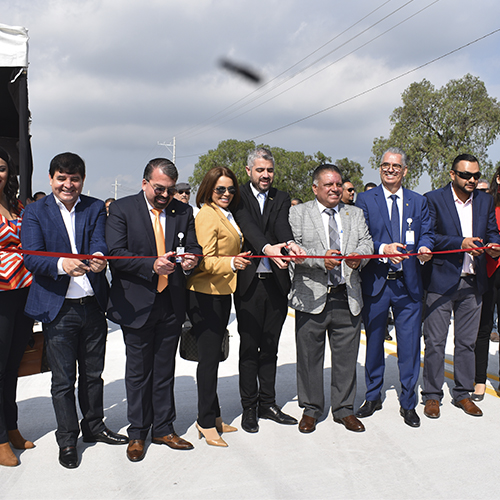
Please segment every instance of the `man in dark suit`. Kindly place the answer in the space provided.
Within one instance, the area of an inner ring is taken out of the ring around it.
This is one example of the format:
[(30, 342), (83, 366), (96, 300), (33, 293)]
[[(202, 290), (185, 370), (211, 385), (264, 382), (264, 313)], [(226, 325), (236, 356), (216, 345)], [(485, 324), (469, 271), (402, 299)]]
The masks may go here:
[(500, 238), (496, 223), (494, 203), (491, 196), (476, 189), (481, 174), (478, 161), (473, 155), (463, 154), (455, 158), (450, 173), (451, 183), (444, 187), (426, 194), (435, 234), (435, 251), (466, 249), (464, 253), (436, 255), (431, 263), (425, 265), (427, 293), (424, 326), (425, 349), (422, 394), (425, 405), (424, 414), (430, 418), (438, 418), (440, 414), (440, 405), (443, 395), (445, 346), (452, 310), (454, 315), (454, 336), (455, 340), (453, 404), (473, 416), (481, 416), (482, 412), (469, 397), (474, 388), (475, 360), (474, 349), (480, 320), (482, 297), (488, 287), (485, 252), (475, 248), (487, 246), (486, 252), (496, 259), (500, 254)]
[[(173, 424), (175, 419), (174, 386), (175, 357), (182, 324), (185, 318), (185, 274), (192, 271), (199, 259), (192, 254), (202, 254), (196, 239), (192, 207), (173, 198), (178, 173), (173, 163), (167, 159), (159, 158), (150, 161), (145, 169), (142, 184), (142, 189), (138, 194), (117, 200), (111, 205), (106, 227), (106, 239), (111, 255), (124, 257), (159, 256), (155, 258), (125, 259), (110, 260), (112, 283), (108, 308), (108, 318), (122, 326), (126, 348), (126, 370), (125, 379), (127, 394), (130, 444), (127, 449), (127, 457), (134, 462), (142, 460), (145, 454), (145, 440), (151, 427), (153, 443), (166, 445), (174, 449), (184, 450), (193, 448), (192, 444), (179, 437), (174, 431)], [(184, 257), (175, 257), (176, 250), (183, 247)]]
[[(110, 444), (126, 444), (128, 439), (107, 429), (103, 422), (103, 381), (101, 377), (104, 366), (105, 348), (107, 329), (105, 313), (108, 295), (108, 285), (105, 275), (106, 261), (98, 258), (85, 261), (74, 258), (62, 258), (33, 255), (24, 255), (25, 266), (34, 274), (26, 307), (26, 314), (42, 323), (47, 347), (47, 356), (52, 372), (52, 398), (57, 421), (56, 439), (60, 448), (59, 461), (65, 468), (76, 468), (78, 464), (76, 445), (80, 430), (74, 394), (77, 362), (79, 371), (78, 396), (82, 415), (81, 428), (84, 442), (102, 442)], [(85, 164), (78, 155), (71, 153), (61, 153), (50, 162), (49, 177), (52, 193), (39, 201), (27, 206), (22, 225), (22, 249), (30, 250), (104, 256), (107, 252), (104, 233), (106, 216), (104, 202), (81, 194), (85, 177)]]
[(364, 432), (364, 425), (353, 415), (353, 406), (356, 393), (356, 368), (361, 326), (362, 295), (359, 269), (368, 262), (361, 256), (373, 253), (373, 244), (361, 209), (340, 202), (342, 195), (342, 179), (340, 170), (334, 165), (325, 164), (317, 167), (313, 174), (313, 189), (316, 199), (293, 207), (290, 211), (290, 222), (296, 242), (310, 255), (323, 255), (328, 256), (339, 254), (360, 257), (342, 261), (337, 259), (308, 259), (295, 266), (290, 304), (296, 311), (297, 377), (299, 405), (304, 411), (299, 427), (299, 432), (308, 433), (315, 431), (317, 421), (324, 413), (323, 365), (325, 350), (325, 331), (328, 336), (331, 354), (331, 405), (334, 421), (343, 425), (352, 432)]
[[(251, 259), (251, 263), (245, 270), (238, 273), (238, 283), (235, 295), (235, 302), (240, 340), (239, 379), (241, 401), (243, 406), (242, 427), (247, 432), (258, 432), (258, 418), (269, 419), (282, 424), (297, 424), (296, 419), (282, 412), (276, 402), (275, 385), (278, 345), (282, 327), (287, 315), (287, 297), (290, 287), (288, 261), (278, 258)], [(241, 187), (241, 202), (234, 216), (244, 235), (244, 251), (250, 251), (255, 255), (279, 255), (285, 246), (292, 255), (304, 254), (303, 250), (294, 243), (293, 236), (288, 220), (290, 205), (289, 195), (272, 187), (274, 176), (274, 159), (269, 149), (259, 148), (249, 154), (246, 170), (251, 181)]]
[[(384, 351), (384, 342), (388, 312), (391, 305), (393, 310), (398, 350), (398, 362), (401, 386), (400, 403), (400, 413), (407, 425), (417, 427), (421, 424), (415, 409), (418, 400), (415, 391), (420, 369), (420, 347), (423, 288), (420, 263), (430, 259), (433, 246), (433, 236), (427, 203), (424, 197), (401, 186), (407, 171), (405, 152), (398, 148), (390, 148), (383, 154), (380, 167), (381, 185), (358, 195), (356, 205), (362, 209), (374, 244), (375, 254), (396, 255), (387, 259), (373, 259), (361, 270), (363, 297), (363, 319), (367, 338), (365, 372), (366, 388), (365, 401), (356, 414), (360, 418), (367, 417), (382, 408), (381, 394), (385, 366)], [(422, 252), (418, 257), (404, 257), (405, 252), (409, 253)]]

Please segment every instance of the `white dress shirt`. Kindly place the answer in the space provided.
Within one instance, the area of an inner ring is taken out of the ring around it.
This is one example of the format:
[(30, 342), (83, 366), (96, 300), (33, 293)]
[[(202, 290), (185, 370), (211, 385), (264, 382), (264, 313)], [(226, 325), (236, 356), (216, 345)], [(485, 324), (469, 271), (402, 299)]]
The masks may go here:
[[(473, 197), (471, 193), (468, 199), (464, 202), (459, 199), (454, 190), (452, 185), (451, 185), (453, 200), (454, 198), (455, 206), (459, 217), (463, 238), (473, 237), (473, 213), (472, 209)], [(475, 274), (474, 265), (474, 257), (465, 251), (464, 253), (462, 269), (462, 274)]]

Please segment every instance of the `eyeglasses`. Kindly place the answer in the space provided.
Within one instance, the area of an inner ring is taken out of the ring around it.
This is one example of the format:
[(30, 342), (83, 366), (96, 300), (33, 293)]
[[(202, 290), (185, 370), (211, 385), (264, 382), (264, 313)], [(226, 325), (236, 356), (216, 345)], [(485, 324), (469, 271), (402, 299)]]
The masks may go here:
[(481, 172), (477, 172), (473, 173), (463, 171), (459, 171), (452, 169), (452, 171), (456, 173), (459, 177), (465, 180), (469, 180), (472, 178), (477, 181), (479, 180), (481, 176)]
[(355, 192), (355, 188), (349, 188), (346, 190), (350, 193)]
[(380, 166), (383, 172), (387, 172), (388, 171), (392, 168), (395, 172), (399, 172), (401, 171), (403, 167), (401, 164), (384, 162)]
[(230, 194), (233, 195), (236, 193), (236, 188), (233, 186), (226, 187), (222, 186), (217, 186), (219, 187), (214, 188), (214, 192), (219, 195), (224, 195), (226, 191)]
[(178, 190), (177, 193), (181, 195), (184, 194), (190, 195), (190, 190)]
[(171, 196), (175, 195), (177, 191), (175, 187), (175, 186), (168, 187), (160, 186), (153, 186), (149, 180), (146, 181), (150, 184), (154, 191), (155, 195), (160, 195), (164, 193), (166, 191), (169, 196)]

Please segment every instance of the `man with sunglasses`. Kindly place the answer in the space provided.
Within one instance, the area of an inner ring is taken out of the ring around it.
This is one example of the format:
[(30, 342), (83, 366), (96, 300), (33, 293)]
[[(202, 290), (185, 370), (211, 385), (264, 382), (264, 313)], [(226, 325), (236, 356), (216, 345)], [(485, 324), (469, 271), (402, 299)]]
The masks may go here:
[[(145, 441), (150, 429), (153, 443), (166, 445), (173, 449), (184, 450), (192, 449), (193, 445), (176, 435), (173, 425), (175, 419), (174, 388), (175, 357), (182, 324), (185, 319), (185, 275), (191, 273), (199, 260), (194, 254), (202, 254), (196, 239), (192, 207), (174, 199), (175, 185), (178, 175), (175, 165), (169, 159), (157, 158), (149, 162), (144, 171), (141, 191), (137, 194), (120, 199), (111, 204), (106, 226), (106, 240), (111, 256), (144, 258), (110, 260), (110, 269), (113, 277), (107, 314), (109, 319), (122, 327), (126, 349), (126, 365), (125, 380), (127, 396), (130, 441), (127, 450), (127, 458), (133, 462), (143, 460), (145, 453)], [(177, 248), (182, 248), (182, 257), (176, 257)]]
[(289, 195), (272, 187), (274, 176), (274, 157), (267, 148), (258, 148), (249, 154), (246, 169), (250, 181), (240, 188), (241, 202), (234, 216), (245, 238), (243, 251), (251, 251), (253, 255), (270, 255), (274, 258), (251, 259), (251, 264), (238, 273), (237, 289), (234, 297), (240, 338), (239, 380), (241, 401), (243, 409), (242, 428), (247, 432), (254, 433), (259, 431), (258, 418), (269, 419), (281, 424), (291, 425), (298, 424), (296, 419), (284, 413), (276, 403), (275, 385), (278, 345), (282, 327), (288, 311), (287, 300), (290, 284), (287, 260), (277, 257), (285, 247), (293, 255), (306, 253), (294, 241), (288, 218), (291, 203)]
[(469, 397), (474, 388), (475, 362), (474, 350), (481, 314), (482, 295), (488, 288), (485, 251), (495, 259), (500, 255), (500, 238), (496, 222), (493, 197), (476, 189), (481, 175), (477, 158), (469, 154), (461, 154), (455, 158), (450, 173), (451, 183), (444, 187), (426, 194), (435, 234), (435, 251), (462, 249), (466, 252), (438, 255), (426, 267), (426, 310), (424, 322), (424, 332), (425, 347), (422, 394), (425, 405), (424, 414), (430, 418), (439, 418), (440, 406), (443, 395), (445, 347), (452, 310), (454, 315), (454, 377), (455, 385), (452, 390), (453, 404), (471, 416), (482, 416), (482, 412)]
[(353, 184), (348, 180), (346, 180), (343, 184), (343, 188), (342, 197), (341, 201), (345, 204), (350, 205), (354, 205), (355, 203), (354, 199), (356, 194), (356, 191)]
[[(417, 403), (416, 387), (420, 370), (420, 347), (423, 288), (420, 263), (431, 258), (430, 252), (433, 247), (433, 236), (430, 217), (426, 199), (421, 195), (402, 187), (403, 180), (407, 173), (406, 155), (400, 148), (390, 148), (382, 156), (380, 167), (381, 185), (359, 194), (355, 205), (363, 209), (366, 221), (373, 240), (375, 253), (393, 256), (381, 259), (372, 259), (361, 271), (363, 297), (363, 318), (367, 340), (365, 370), (366, 390), (365, 401), (356, 414), (360, 418), (368, 417), (382, 408), (382, 394), (385, 366), (384, 343), (388, 313), (392, 306), (398, 349), (398, 362), (401, 390), (399, 398), (401, 415), (408, 426), (419, 427), (420, 420), (415, 410)], [(403, 254), (420, 252), (418, 257), (408, 257)]]

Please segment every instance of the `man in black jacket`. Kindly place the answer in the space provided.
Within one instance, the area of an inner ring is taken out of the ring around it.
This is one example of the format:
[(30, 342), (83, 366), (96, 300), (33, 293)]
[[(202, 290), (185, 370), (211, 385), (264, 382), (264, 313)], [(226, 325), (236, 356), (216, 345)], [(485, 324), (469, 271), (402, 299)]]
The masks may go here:
[[(287, 315), (287, 297), (290, 287), (288, 260), (278, 257), (270, 258), (252, 259), (252, 263), (243, 271), (239, 272), (235, 301), (240, 341), (239, 380), (241, 401), (243, 406), (242, 427), (247, 432), (258, 432), (258, 418), (270, 419), (282, 424), (292, 425), (297, 423), (296, 419), (282, 412), (276, 403), (275, 388), (278, 343), (282, 327)], [(284, 248), (292, 255), (301, 255), (305, 253), (293, 240), (293, 236), (288, 220), (290, 201), (289, 195), (272, 187), (274, 176), (274, 159), (271, 152), (264, 148), (258, 148), (249, 154), (246, 168), (250, 181), (241, 188), (241, 202), (235, 213), (235, 218), (245, 236), (244, 251), (250, 250), (253, 255), (279, 255)]]

